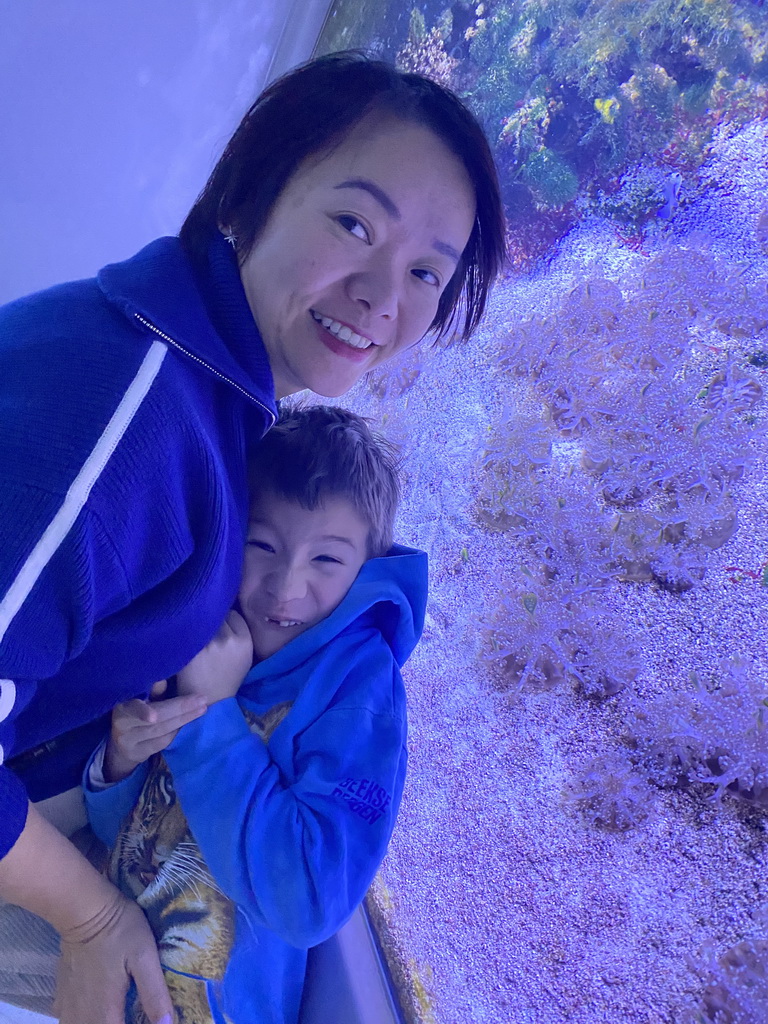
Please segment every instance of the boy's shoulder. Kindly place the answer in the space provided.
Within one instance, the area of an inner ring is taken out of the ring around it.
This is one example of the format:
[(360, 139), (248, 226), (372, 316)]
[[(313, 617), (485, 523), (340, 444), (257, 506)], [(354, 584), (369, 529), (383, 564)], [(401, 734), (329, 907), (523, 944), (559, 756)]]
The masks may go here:
[(402, 638), (408, 636), (412, 642), (408, 654), (420, 637), (423, 627), (428, 595), (428, 556), (424, 551), (395, 543), (384, 556), (370, 559), (364, 563), (347, 596), (340, 607), (346, 606), (351, 613), (357, 608), (360, 617), (382, 629), (388, 642), (392, 642), (396, 636)]
[(400, 586), (408, 594), (414, 591), (426, 590), (428, 579), (428, 554), (423, 550), (398, 543), (394, 543), (384, 555), (368, 559), (363, 565), (352, 587), (368, 582), (393, 583)]

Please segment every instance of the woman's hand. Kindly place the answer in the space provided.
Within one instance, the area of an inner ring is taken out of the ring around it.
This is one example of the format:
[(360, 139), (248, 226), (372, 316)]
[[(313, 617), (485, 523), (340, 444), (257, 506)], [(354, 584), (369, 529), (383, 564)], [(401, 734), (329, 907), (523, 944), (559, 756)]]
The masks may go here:
[(186, 696), (163, 700), (159, 699), (167, 688), (167, 681), (163, 680), (154, 685), (151, 691), (150, 702), (134, 699), (118, 705), (113, 709), (111, 731), (104, 758), (104, 777), (106, 782), (117, 782), (129, 775), (136, 767), (148, 758), (168, 746), (182, 726), (204, 714), (208, 706), (202, 698)]
[(152, 1024), (172, 1024), (173, 1007), (163, 976), (156, 945), (149, 925), (138, 905), (127, 899), (79, 853), (77, 849), (30, 803), (24, 829), (9, 852), (0, 861), (0, 898), (43, 916), (61, 935), (61, 955), (56, 1002), (61, 1024), (124, 1024), (126, 995), (131, 979), (135, 982), (142, 1006)]
[(131, 979), (135, 982), (140, 1003), (149, 1021), (155, 1024), (173, 1024), (172, 1004), (165, 984), (154, 937), (142, 910), (115, 890), (114, 898), (94, 918), (61, 937), (61, 953), (54, 1010), (61, 1024), (124, 1024), (126, 996)]
[(236, 694), (253, 661), (253, 645), (248, 627), (242, 616), (233, 609), (228, 613), (227, 617), (213, 640), (197, 654), (193, 660), (177, 674), (178, 693), (202, 696), (209, 705)]

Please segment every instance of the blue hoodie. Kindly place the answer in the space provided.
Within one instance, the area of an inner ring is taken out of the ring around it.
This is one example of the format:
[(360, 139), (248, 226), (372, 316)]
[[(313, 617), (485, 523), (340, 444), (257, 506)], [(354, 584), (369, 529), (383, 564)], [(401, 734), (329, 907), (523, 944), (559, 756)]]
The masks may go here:
[(158, 239), (128, 261), (103, 268), (96, 279), (65, 284), (0, 308), (0, 765), (0, 810), (0, 858), (13, 846), (25, 823), (28, 796), (37, 801), (78, 784), (85, 764), (116, 703), (147, 694), (154, 682), (178, 671), (215, 633), (238, 591), (248, 512), (246, 447), (259, 441), (276, 416), (272, 378), (266, 352), (249, 309), (232, 250), (217, 234), (202, 267), (193, 269), (177, 238)]
[[(296, 1024), (306, 967), (306, 949), (334, 935), (361, 902), (387, 849), (400, 802), (406, 769), (406, 699), (400, 670), (421, 635), (427, 594), (427, 558), (423, 552), (395, 545), (386, 556), (366, 561), (346, 597), (330, 615), (249, 671), (237, 696), (214, 703), (203, 717), (183, 727), (168, 747), (116, 785), (93, 791), (85, 774), (86, 802), (93, 830), (112, 849), (109, 877), (142, 906), (153, 926), (179, 1024)], [(139, 1020), (131, 1001), (126, 1020), (133, 1024)]]

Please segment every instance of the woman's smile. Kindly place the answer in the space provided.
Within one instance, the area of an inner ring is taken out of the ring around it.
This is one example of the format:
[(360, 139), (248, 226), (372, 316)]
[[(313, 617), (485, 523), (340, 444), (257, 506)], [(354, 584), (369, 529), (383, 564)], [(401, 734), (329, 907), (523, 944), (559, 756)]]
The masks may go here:
[(355, 363), (363, 363), (371, 358), (372, 343), (338, 321), (332, 321), (327, 318), (328, 322), (320, 321), (313, 313), (313, 325), (322, 343), (332, 352)]
[(372, 339), (357, 331), (354, 327), (330, 317), (323, 316), (312, 309), (311, 316), (335, 337), (356, 349), (363, 350), (376, 343)]
[(462, 164), (430, 129), (390, 116), (367, 116), (335, 148), (303, 161), (278, 197), (263, 230), (239, 269), (245, 292), (268, 353), (278, 399), (305, 388), (330, 398), (345, 393), (365, 373), (423, 338), (434, 321), (442, 293), (455, 272), (471, 232), (475, 215), (474, 190)]

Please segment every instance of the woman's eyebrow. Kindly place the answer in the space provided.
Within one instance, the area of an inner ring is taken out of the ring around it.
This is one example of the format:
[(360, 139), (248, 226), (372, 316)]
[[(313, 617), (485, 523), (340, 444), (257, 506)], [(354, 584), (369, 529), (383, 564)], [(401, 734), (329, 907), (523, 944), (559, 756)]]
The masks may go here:
[(349, 179), (335, 186), (335, 189), (352, 188), (361, 189), (369, 193), (383, 207), (385, 211), (393, 220), (401, 220), (401, 214), (397, 206), (384, 190), (368, 179), (359, 178), (357, 179)]
[[(360, 179), (348, 179), (333, 187), (337, 189), (352, 188), (364, 190), (377, 200), (391, 218), (395, 220), (401, 220), (400, 210), (386, 192), (373, 182), (368, 179)], [(462, 255), (452, 246), (439, 240), (433, 240), (432, 245), (434, 249), (458, 264)]]
[(437, 240), (433, 240), (432, 244), (433, 248), (453, 261), (458, 264), (462, 255), (458, 252), (454, 247), (447, 243)]

